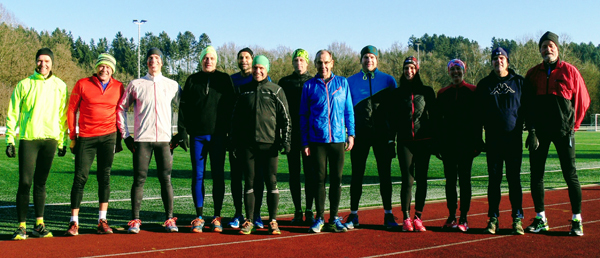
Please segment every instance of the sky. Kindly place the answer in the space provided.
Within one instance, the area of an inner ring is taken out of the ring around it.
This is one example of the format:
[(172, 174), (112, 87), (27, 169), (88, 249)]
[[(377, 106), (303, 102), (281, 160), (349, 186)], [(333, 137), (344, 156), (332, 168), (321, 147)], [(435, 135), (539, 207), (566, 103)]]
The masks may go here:
[(600, 8), (600, 1), (594, 0), (566, 1), (549, 0), (541, 1), (519, 1), (515, 0), (495, 1), (476, 0), (462, 1), (435, 1), (373, 0), (369, 1), (337, 0), (310, 0), (296, 1), (274, 0), (237, 1), (227, 0), (210, 1), (168, 0), (156, 1), (118, 0), (91, 1), (83, 0), (65, 0), (53, 2), (34, 0), (2, 0), (0, 4), (25, 26), (40, 31), (52, 31), (58, 28), (70, 31), (76, 40), (79, 36), (86, 42), (106, 37), (110, 43), (119, 30), (125, 37), (137, 40), (138, 27), (132, 20), (148, 20), (141, 27), (142, 37), (147, 31), (157, 35), (164, 30), (172, 40), (181, 32), (190, 31), (198, 38), (203, 32), (209, 36), (213, 45), (218, 47), (231, 42), (241, 49), (246, 46), (260, 46), (270, 50), (282, 46), (292, 49), (305, 48), (313, 57), (315, 52), (335, 42), (345, 43), (358, 53), (365, 45), (373, 45), (382, 50), (389, 49), (395, 42), (406, 48), (409, 37), (438, 34), (453, 37), (461, 36), (476, 41), (483, 47), (490, 47), (492, 37), (521, 41), (531, 39), (537, 41), (544, 32), (549, 30), (558, 34), (561, 41), (600, 44), (600, 21), (597, 17), (597, 12)]

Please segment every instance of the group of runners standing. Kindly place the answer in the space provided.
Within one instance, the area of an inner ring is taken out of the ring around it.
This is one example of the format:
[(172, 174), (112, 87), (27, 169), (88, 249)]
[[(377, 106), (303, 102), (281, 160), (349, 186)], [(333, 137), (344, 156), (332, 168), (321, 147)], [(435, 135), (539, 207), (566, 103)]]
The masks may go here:
[[(113, 233), (106, 219), (110, 192), (110, 175), (114, 154), (122, 150), (121, 137), (133, 155), (132, 213), (128, 233), (139, 233), (142, 222), (139, 214), (149, 164), (154, 154), (165, 213), (165, 230), (177, 233), (177, 218), (173, 216), (173, 192), (171, 177), (173, 149), (179, 146), (190, 153), (193, 175), (191, 188), (196, 217), (191, 223), (191, 232), (206, 230), (204, 213), (206, 161), (210, 156), (214, 210), (208, 229), (215, 232), (223, 231), (221, 212), (225, 191), (224, 163), (227, 150), (231, 169), (231, 191), (236, 211), (228, 226), (240, 229), (240, 234), (249, 234), (264, 226), (260, 214), (264, 186), (267, 194), (269, 234), (281, 234), (277, 221), (279, 194), (277, 183), (278, 156), (280, 152), (288, 157), (290, 190), (295, 209), (292, 225), (308, 224), (310, 232), (320, 233), (325, 225), (326, 180), (329, 175), (329, 218), (326, 229), (335, 232), (344, 232), (359, 226), (358, 212), (367, 158), (372, 147), (376, 161), (384, 212), (383, 223), (386, 228), (422, 232), (427, 230), (422, 221), (427, 191), (427, 175), (431, 155), (443, 160), (449, 217), (442, 227), (467, 231), (471, 194), (471, 170), (473, 159), (483, 151), (487, 151), (489, 219), (485, 232), (495, 234), (498, 227), (500, 188), (505, 163), (512, 213), (514, 234), (524, 234), (521, 184), (520, 180), (523, 146), (522, 135), (524, 127), (529, 131), (526, 144), (530, 152), (531, 184), (536, 216), (528, 231), (537, 232), (549, 230), (544, 208), (544, 167), (550, 143), (554, 143), (568, 187), (573, 212), (571, 235), (583, 235), (581, 212), (581, 190), (576, 173), (574, 132), (579, 128), (590, 102), (588, 93), (578, 69), (558, 58), (558, 35), (548, 31), (539, 41), (539, 50), (544, 62), (531, 69), (522, 77), (509, 68), (509, 54), (501, 47), (492, 50), (491, 60), (494, 70), (476, 86), (464, 82), (467, 65), (459, 59), (450, 60), (447, 67), (452, 83), (436, 92), (421, 81), (419, 60), (411, 56), (404, 60), (400, 82), (377, 69), (380, 52), (373, 46), (365, 46), (360, 52), (361, 70), (347, 79), (332, 72), (335, 61), (330, 50), (316, 52), (314, 63), (318, 73), (313, 77), (308, 74), (309, 54), (301, 48), (293, 52), (292, 61), (294, 72), (274, 84), (269, 77), (270, 63), (266, 56), (256, 55), (246, 47), (237, 54), (239, 72), (230, 76), (217, 70), (218, 54), (211, 45), (200, 54), (201, 71), (189, 76), (183, 87), (161, 74), (164, 55), (158, 48), (149, 49), (146, 56), (148, 75), (131, 81), (127, 87), (112, 77), (117, 61), (109, 54), (98, 55), (95, 75), (78, 81), (69, 97), (65, 83), (52, 73), (53, 52), (45, 47), (36, 53), (37, 66), (33, 75), (19, 82), (12, 95), (7, 114), (6, 153), (8, 157), (16, 157), (15, 138), (19, 127), (19, 185), (16, 204), (19, 225), (12, 238), (17, 240), (26, 239), (26, 216), (32, 182), (36, 222), (31, 235), (38, 237), (51, 237), (52, 233), (44, 225), (45, 185), (56, 149), (59, 157), (65, 155), (69, 136), (71, 152), (75, 155), (75, 170), (71, 196), (71, 217), (66, 235), (77, 235), (79, 227), (78, 213), (92, 161), (97, 157), (99, 210), (97, 233)], [(351, 154), (352, 172), (351, 191), (351, 211), (345, 222), (338, 214), (344, 158), (347, 151)], [(392, 211), (391, 165), (397, 155), (402, 177), (401, 198), (402, 226), (398, 225)], [(302, 210), (301, 177), (302, 168), (305, 177), (306, 207)], [(134, 133), (130, 134), (127, 119), (129, 107), (133, 106)], [(414, 180), (416, 184), (414, 215), (410, 212)], [(457, 221), (458, 198), (457, 183), (460, 187), (460, 215)], [(178, 129), (176, 135), (171, 134), (174, 124)]]

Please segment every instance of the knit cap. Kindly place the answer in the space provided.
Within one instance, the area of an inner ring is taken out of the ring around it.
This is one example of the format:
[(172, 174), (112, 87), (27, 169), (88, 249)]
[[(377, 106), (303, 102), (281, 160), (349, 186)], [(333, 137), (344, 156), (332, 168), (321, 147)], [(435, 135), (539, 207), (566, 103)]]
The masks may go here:
[(246, 47), (242, 49), (238, 52), (237, 57), (239, 57), (239, 56), (242, 52), (246, 52), (250, 54), (251, 57), (254, 57), (253, 52), (250, 48)]
[(146, 61), (151, 55), (155, 54), (158, 55), (161, 59), (162, 61), (163, 57), (163, 54), (161, 50), (157, 48), (153, 47), (154, 48), (149, 49), (146, 56)]
[(447, 66), (448, 70), (448, 74), (449, 73), (451, 68), (455, 66), (458, 66), (462, 68), (465, 73), (466, 71), (466, 65), (462, 60), (458, 59), (453, 59), (451, 60), (450, 60)]
[(369, 46), (365, 46), (361, 51), (361, 59), (366, 54), (370, 53), (376, 56), (377, 59), (379, 54), (379, 53), (376, 47), (375, 47), (371, 45), (367, 45)]
[(493, 50), (492, 49), (492, 54), (491, 58), (492, 60), (496, 58), (496, 57), (500, 55), (504, 55), (509, 63), (510, 63), (509, 58), (509, 56), (506, 50), (501, 47), (498, 47)]
[(95, 66), (95, 69), (99, 68), (97, 67), (103, 64), (107, 65), (112, 69), (113, 73), (113, 75), (116, 71), (115, 66), (116, 68), (116, 59), (111, 55), (107, 53), (103, 53), (99, 55)]
[(202, 61), (204, 58), (206, 54), (210, 53), (214, 54), (215, 58), (215, 61), (218, 61), (218, 56), (216, 51), (214, 47), (212, 46), (208, 46), (202, 50), (200, 57), (200, 61)]
[(35, 59), (36, 59), (36, 63), (38, 58), (41, 55), (48, 55), (51, 59), (52, 63), (54, 63), (54, 56), (52, 51), (48, 48), (42, 48), (37, 51)]
[(415, 67), (417, 71), (418, 71), (420, 67), (419, 66), (418, 59), (413, 56), (409, 56), (404, 60), (403, 67), (409, 64), (413, 64)]
[(262, 55), (258, 55), (253, 59), (252, 66), (259, 65), (263, 65), (266, 69), (268, 73), (270, 69), (270, 64), (268, 59), (266, 56)]
[(301, 57), (305, 59), (308, 64), (309, 60), (309, 56), (307, 51), (303, 49), (299, 48), (294, 51), (292, 55), (292, 60), (296, 58), (297, 57)]
[(539, 47), (540, 49), (542, 44), (545, 40), (549, 40), (555, 43), (557, 46), (558, 48), (559, 40), (559, 36), (552, 32), (548, 31), (540, 38), (539, 43)]

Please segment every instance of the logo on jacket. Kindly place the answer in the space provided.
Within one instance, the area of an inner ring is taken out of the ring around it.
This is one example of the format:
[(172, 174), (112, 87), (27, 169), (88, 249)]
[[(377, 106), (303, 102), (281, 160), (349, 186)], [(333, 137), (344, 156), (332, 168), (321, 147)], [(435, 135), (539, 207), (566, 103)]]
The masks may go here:
[(500, 83), (491, 91), (490, 95), (499, 95), (504, 94), (515, 93), (515, 91), (509, 86), (505, 83)]

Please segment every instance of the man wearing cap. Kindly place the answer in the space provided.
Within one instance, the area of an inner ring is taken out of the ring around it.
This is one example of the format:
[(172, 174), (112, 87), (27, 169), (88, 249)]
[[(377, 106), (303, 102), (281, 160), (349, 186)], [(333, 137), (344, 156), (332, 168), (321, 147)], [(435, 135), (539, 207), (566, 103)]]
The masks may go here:
[(231, 78), (225, 73), (216, 70), (218, 56), (214, 47), (208, 46), (201, 53), (200, 59), (202, 70), (189, 76), (182, 91), (178, 119), (178, 133), (174, 138), (173, 144), (178, 144), (187, 151), (189, 133), (191, 163), (193, 172), (192, 183), (192, 194), (197, 218), (192, 221), (192, 232), (201, 233), (204, 226), (203, 210), (205, 195), (205, 186), (206, 161), (209, 154), (213, 184), (212, 190), (214, 205), (214, 216), (211, 222), (211, 230), (215, 232), (222, 232), (221, 215), (225, 190), (224, 174), (225, 146), (229, 128), (234, 96), (234, 89)]
[(75, 169), (73, 185), (71, 191), (71, 217), (68, 229), (65, 234), (72, 236), (78, 235), (79, 223), (78, 216), (83, 195), (84, 188), (88, 178), (90, 169), (95, 158), (97, 155), (97, 172), (99, 207), (99, 217), (97, 229), (97, 233), (102, 234), (113, 233), (106, 220), (110, 190), (110, 175), (114, 154), (121, 151), (121, 138), (116, 126), (117, 106), (120, 99), (124, 92), (123, 84), (111, 76), (115, 73), (116, 59), (108, 53), (99, 54), (95, 67), (96, 72), (93, 76), (79, 80), (74, 87), (70, 96), (67, 117), (71, 141), (70, 146), (71, 151), (75, 156)]
[(372, 146), (376, 160), (380, 184), (380, 192), (383, 204), (384, 212), (383, 224), (389, 229), (398, 227), (392, 212), (391, 160), (395, 155), (395, 143), (389, 140), (391, 132), (387, 122), (384, 104), (397, 86), (396, 80), (391, 76), (377, 69), (379, 52), (375, 46), (367, 45), (361, 51), (361, 61), (362, 67), (361, 71), (349, 77), (348, 82), (354, 109), (356, 137), (354, 147), (351, 153), (352, 172), (351, 189), (351, 212), (345, 223), (346, 227), (351, 229), (359, 225), (358, 214), (359, 203), (362, 193), (362, 187), (367, 159)]
[(307, 51), (303, 49), (296, 49), (292, 55), (292, 64), (294, 68), (294, 72), (290, 75), (282, 78), (278, 83), (284, 90), (289, 105), (292, 122), (292, 140), (291, 149), (287, 156), (290, 179), (289, 180), (291, 194), (295, 209), (294, 217), (291, 223), (297, 225), (303, 223), (303, 217), (301, 197), (301, 185), (300, 178), (301, 166), (304, 170), (305, 180), (306, 208), (306, 223), (312, 225), (314, 222), (314, 214), (312, 209), (314, 198), (314, 172), (309, 157), (302, 155), (302, 147), (300, 129), (299, 116), (300, 100), (304, 83), (313, 77), (308, 72), (309, 55)]
[(317, 217), (309, 232), (320, 233), (324, 225), (324, 216), (326, 192), (325, 185), (327, 174), (327, 163), (329, 162), (329, 175), (330, 189), (329, 193), (330, 209), (330, 214), (328, 230), (335, 232), (346, 232), (347, 228), (342, 224), (342, 217), (337, 216), (341, 194), (341, 182), (343, 170), (345, 151), (349, 151), (353, 148), (355, 135), (354, 124), (354, 112), (352, 106), (352, 98), (346, 78), (334, 75), (332, 71), (334, 64), (334, 58), (329, 50), (320, 50), (315, 56), (315, 65), (317, 69), (317, 75), (305, 83), (302, 92), (300, 106), (300, 124), (303, 149), (303, 155), (312, 156), (316, 177), (316, 205)]
[(553, 143), (558, 155), (564, 179), (567, 183), (572, 212), (571, 228), (570, 235), (583, 236), (581, 209), (581, 188), (576, 171), (575, 160), (575, 141), (574, 134), (580, 127), (590, 103), (590, 98), (584, 80), (576, 67), (559, 59), (558, 35), (549, 31), (539, 39), (539, 51), (544, 61), (530, 69), (525, 78), (532, 86), (532, 102), (525, 123), (529, 132), (526, 143), (530, 153), (531, 181), (531, 190), (535, 208), (536, 216), (533, 223), (526, 230), (535, 233), (549, 230), (544, 204), (544, 183), (543, 179), (550, 143)]
[(262, 184), (263, 180), (257, 180), (257, 169), (262, 168), (267, 191), (267, 200), (269, 215), (269, 234), (281, 234), (276, 219), (279, 200), (279, 191), (277, 187), (277, 177), (278, 156), (280, 149), (284, 155), (290, 152), (291, 120), (285, 95), (281, 87), (269, 81), (267, 77), (270, 67), (269, 61), (263, 54), (255, 57), (252, 63), (253, 81), (240, 87), (240, 95), (235, 104), (232, 119), (231, 141), (233, 151), (238, 158), (240, 166), (245, 178), (244, 187), (245, 196), (244, 201), (246, 213), (246, 219), (240, 231), (241, 234), (250, 234), (256, 230), (251, 218), (254, 218), (256, 185)]
[[(177, 232), (176, 217), (173, 217), (173, 188), (171, 183), (172, 155), (169, 144), (172, 139), (172, 116), (179, 103), (181, 89), (176, 82), (162, 75), (161, 70), (163, 63), (163, 53), (157, 48), (152, 48), (146, 53), (148, 72), (144, 77), (131, 81), (125, 91), (118, 106), (117, 124), (128, 149), (133, 153), (133, 168), (134, 178), (131, 191), (132, 219), (129, 223), (129, 233), (139, 233), (141, 224), (139, 213), (143, 196), (143, 187), (148, 175), (148, 169), (151, 157), (155, 155), (157, 170), (157, 176), (161, 185), (161, 195), (165, 212), (166, 220), (163, 225), (167, 232)], [(127, 120), (127, 110), (133, 104), (134, 126), (134, 136), (130, 135)]]
[(41, 48), (36, 54), (36, 67), (34, 74), (22, 80), (16, 85), (9, 102), (6, 120), (6, 155), (10, 158), (16, 157), (15, 139), (18, 127), (19, 141), (18, 158), (19, 168), (19, 185), (16, 200), (16, 207), (19, 226), (12, 236), (12, 240), (23, 240), (27, 238), (26, 227), (26, 219), (30, 196), (30, 190), (33, 182), (33, 196), (36, 221), (32, 234), (36, 237), (53, 237), (52, 233), (46, 228), (43, 220), (46, 194), (45, 187), (57, 146), (61, 146), (58, 150), (58, 156), (62, 157), (66, 154), (67, 128), (67, 114), (68, 94), (66, 84), (52, 73), (52, 68), (54, 61), (53, 52), (47, 48)]
[(512, 234), (523, 235), (524, 231), (522, 225), (523, 214), (522, 201), (522, 190), (520, 177), (523, 151), (522, 136), (526, 105), (530, 91), (526, 86), (525, 79), (509, 67), (510, 60), (507, 51), (500, 46), (492, 50), (491, 61), (494, 70), (477, 84), (476, 92), (478, 129), (485, 128), (485, 145), (488, 170), (488, 215), (489, 219), (488, 224), (484, 232), (490, 234), (496, 234), (499, 226), (498, 218), (500, 214), (501, 186), (503, 174), (503, 167), (506, 163), (506, 174), (509, 190), (509, 198), (512, 208)]

